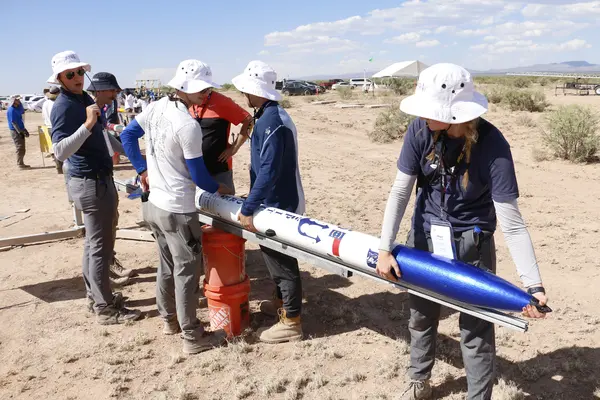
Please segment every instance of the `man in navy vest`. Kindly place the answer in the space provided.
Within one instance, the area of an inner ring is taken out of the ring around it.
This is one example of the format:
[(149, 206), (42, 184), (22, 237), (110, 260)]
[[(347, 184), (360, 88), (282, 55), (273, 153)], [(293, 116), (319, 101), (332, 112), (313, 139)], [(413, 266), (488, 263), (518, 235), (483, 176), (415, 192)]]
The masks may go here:
[[(251, 190), (237, 217), (246, 230), (255, 231), (253, 216), (261, 204), (300, 214), (304, 214), (305, 204), (304, 193), (299, 171), (297, 133), (296, 128), (291, 118), (278, 102), (282, 96), (275, 88), (277, 74), (270, 66), (260, 61), (251, 61), (243, 73), (231, 80), (235, 86), (245, 97), (249, 106), (255, 109), (255, 124), (251, 138)], [(278, 343), (290, 341), (301, 340), (303, 335), (301, 323), (302, 289), (298, 261), (292, 257), (261, 246), (261, 250), (267, 267), (277, 287), (277, 295), (272, 307), (261, 307), (261, 311), (270, 314), (274, 307), (279, 315), (279, 322), (268, 329), (259, 330), (259, 340), (268, 343)]]
[(129, 320), (137, 320), (141, 315), (141, 311), (127, 309), (124, 305), (124, 299), (120, 293), (112, 294), (109, 277), (109, 265), (114, 255), (114, 244), (113, 231), (117, 215), (117, 195), (113, 179), (113, 165), (99, 119), (100, 109), (91, 97), (83, 90), (84, 76), (92, 68), (89, 64), (81, 62), (77, 54), (72, 51), (65, 51), (55, 55), (51, 62), (53, 73), (47, 82), (61, 86), (61, 92), (54, 104), (51, 114), (53, 148), (56, 158), (62, 161), (69, 159), (69, 173), (68, 190), (75, 204), (84, 213), (85, 239), (83, 262), (83, 275), (89, 304), (96, 313), (98, 324), (116, 324)]

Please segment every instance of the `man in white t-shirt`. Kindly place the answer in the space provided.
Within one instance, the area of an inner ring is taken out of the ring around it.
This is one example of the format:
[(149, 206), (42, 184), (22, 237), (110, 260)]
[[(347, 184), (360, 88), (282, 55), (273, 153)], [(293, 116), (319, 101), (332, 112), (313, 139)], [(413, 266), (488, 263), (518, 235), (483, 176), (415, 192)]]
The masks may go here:
[[(196, 213), (195, 200), (196, 186), (213, 193), (232, 194), (231, 189), (214, 181), (207, 170), (202, 157), (202, 134), (200, 126), (188, 112), (189, 107), (202, 102), (206, 91), (219, 86), (212, 82), (212, 77), (197, 59), (180, 62), (175, 77), (167, 84), (176, 89), (178, 98), (166, 97), (152, 103), (127, 126), (120, 136), (126, 153), (140, 177), (144, 192), (149, 192), (148, 200), (143, 207), (144, 219), (151, 227), (159, 248), (160, 261), (157, 277), (157, 306), (164, 323), (164, 334), (177, 334), (180, 327), (184, 341), (183, 352), (190, 354), (198, 353), (224, 343), (225, 335), (223, 331), (213, 333), (205, 332), (195, 313), (200, 293), (198, 282), (202, 273), (201, 226)], [(141, 155), (138, 139), (145, 135), (146, 142), (146, 161)]]

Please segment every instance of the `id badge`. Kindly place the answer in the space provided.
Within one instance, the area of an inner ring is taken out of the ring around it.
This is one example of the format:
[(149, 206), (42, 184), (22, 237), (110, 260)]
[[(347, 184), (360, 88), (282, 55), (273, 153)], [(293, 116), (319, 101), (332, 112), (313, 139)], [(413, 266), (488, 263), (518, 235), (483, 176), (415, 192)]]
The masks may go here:
[(452, 225), (447, 221), (436, 218), (431, 218), (431, 229), (430, 233), (433, 246), (433, 253), (439, 256), (454, 260), (456, 257), (454, 242), (454, 235)]

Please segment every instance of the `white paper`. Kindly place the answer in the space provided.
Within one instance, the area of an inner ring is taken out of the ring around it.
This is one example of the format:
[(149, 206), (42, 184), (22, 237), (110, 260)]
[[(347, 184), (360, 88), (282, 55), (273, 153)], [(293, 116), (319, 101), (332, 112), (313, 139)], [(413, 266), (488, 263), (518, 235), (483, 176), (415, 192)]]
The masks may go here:
[(454, 259), (454, 253), (452, 243), (452, 233), (450, 227), (441, 225), (431, 224), (431, 239), (433, 244), (434, 254), (451, 259)]

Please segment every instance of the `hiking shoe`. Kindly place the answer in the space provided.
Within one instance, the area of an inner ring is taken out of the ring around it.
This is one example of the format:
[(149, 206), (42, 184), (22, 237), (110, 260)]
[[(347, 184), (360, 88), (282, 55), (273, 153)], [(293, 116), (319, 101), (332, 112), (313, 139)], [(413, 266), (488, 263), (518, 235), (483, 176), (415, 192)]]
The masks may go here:
[(183, 352), (187, 354), (197, 354), (223, 345), (226, 343), (227, 335), (223, 329), (214, 332), (210, 332), (204, 331), (201, 338), (196, 340), (192, 340), (184, 339), (183, 346)]
[(129, 309), (124, 306), (125, 299), (120, 292), (114, 294), (113, 303), (102, 310), (97, 314), (97, 320), (100, 325), (110, 325), (122, 323), (129, 321), (135, 321), (141, 317), (141, 311), (136, 309)]
[(429, 399), (432, 394), (432, 389), (428, 380), (412, 380), (409, 384), (407, 388), (400, 396), (397, 400), (418, 400)]
[(21, 164), (17, 166), (21, 169), (27, 169), (31, 168), (30, 165), (22, 164)]
[(278, 309), (279, 321), (274, 325), (269, 328), (263, 328), (258, 331), (259, 339), (262, 342), (274, 344), (292, 341), (298, 341), (303, 339), (303, 333), (301, 323), (301, 317), (299, 316), (291, 318), (287, 317), (285, 309)]
[(121, 277), (115, 276), (111, 273), (112, 276), (110, 276), (110, 282), (113, 287), (121, 287), (127, 285), (129, 282), (129, 278), (127, 277)]
[(272, 300), (265, 300), (260, 303), (260, 312), (268, 316), (275, 317), (279, 316), (278, 315), (278, 310), (282, 308), (283, 306), (283, 301), (280, 299), (276, 299)]
[(136, 309), (129, 309), (124, 307), (117, 309), (113, 306), (108, 306), (98, 314), (97, 317), (97, 322), (101, 325), (112, 325), (138, 320), (141, 316), (141, 311)]
[(176, 318), (175, 320), (171, 321), (165, 321), (164, 323), (163, 330), (163, 334), (168, 335), (174, 335), (180, 332), (180, 327), (178, 322)]
[(110, 271), (115, 275), (116, 275), (120, 277), (131, 277), (134, 270), (130, 269), (125, 269), (120, 262), (116, 257), (113, 257), (113, 261), (110, 266)]

